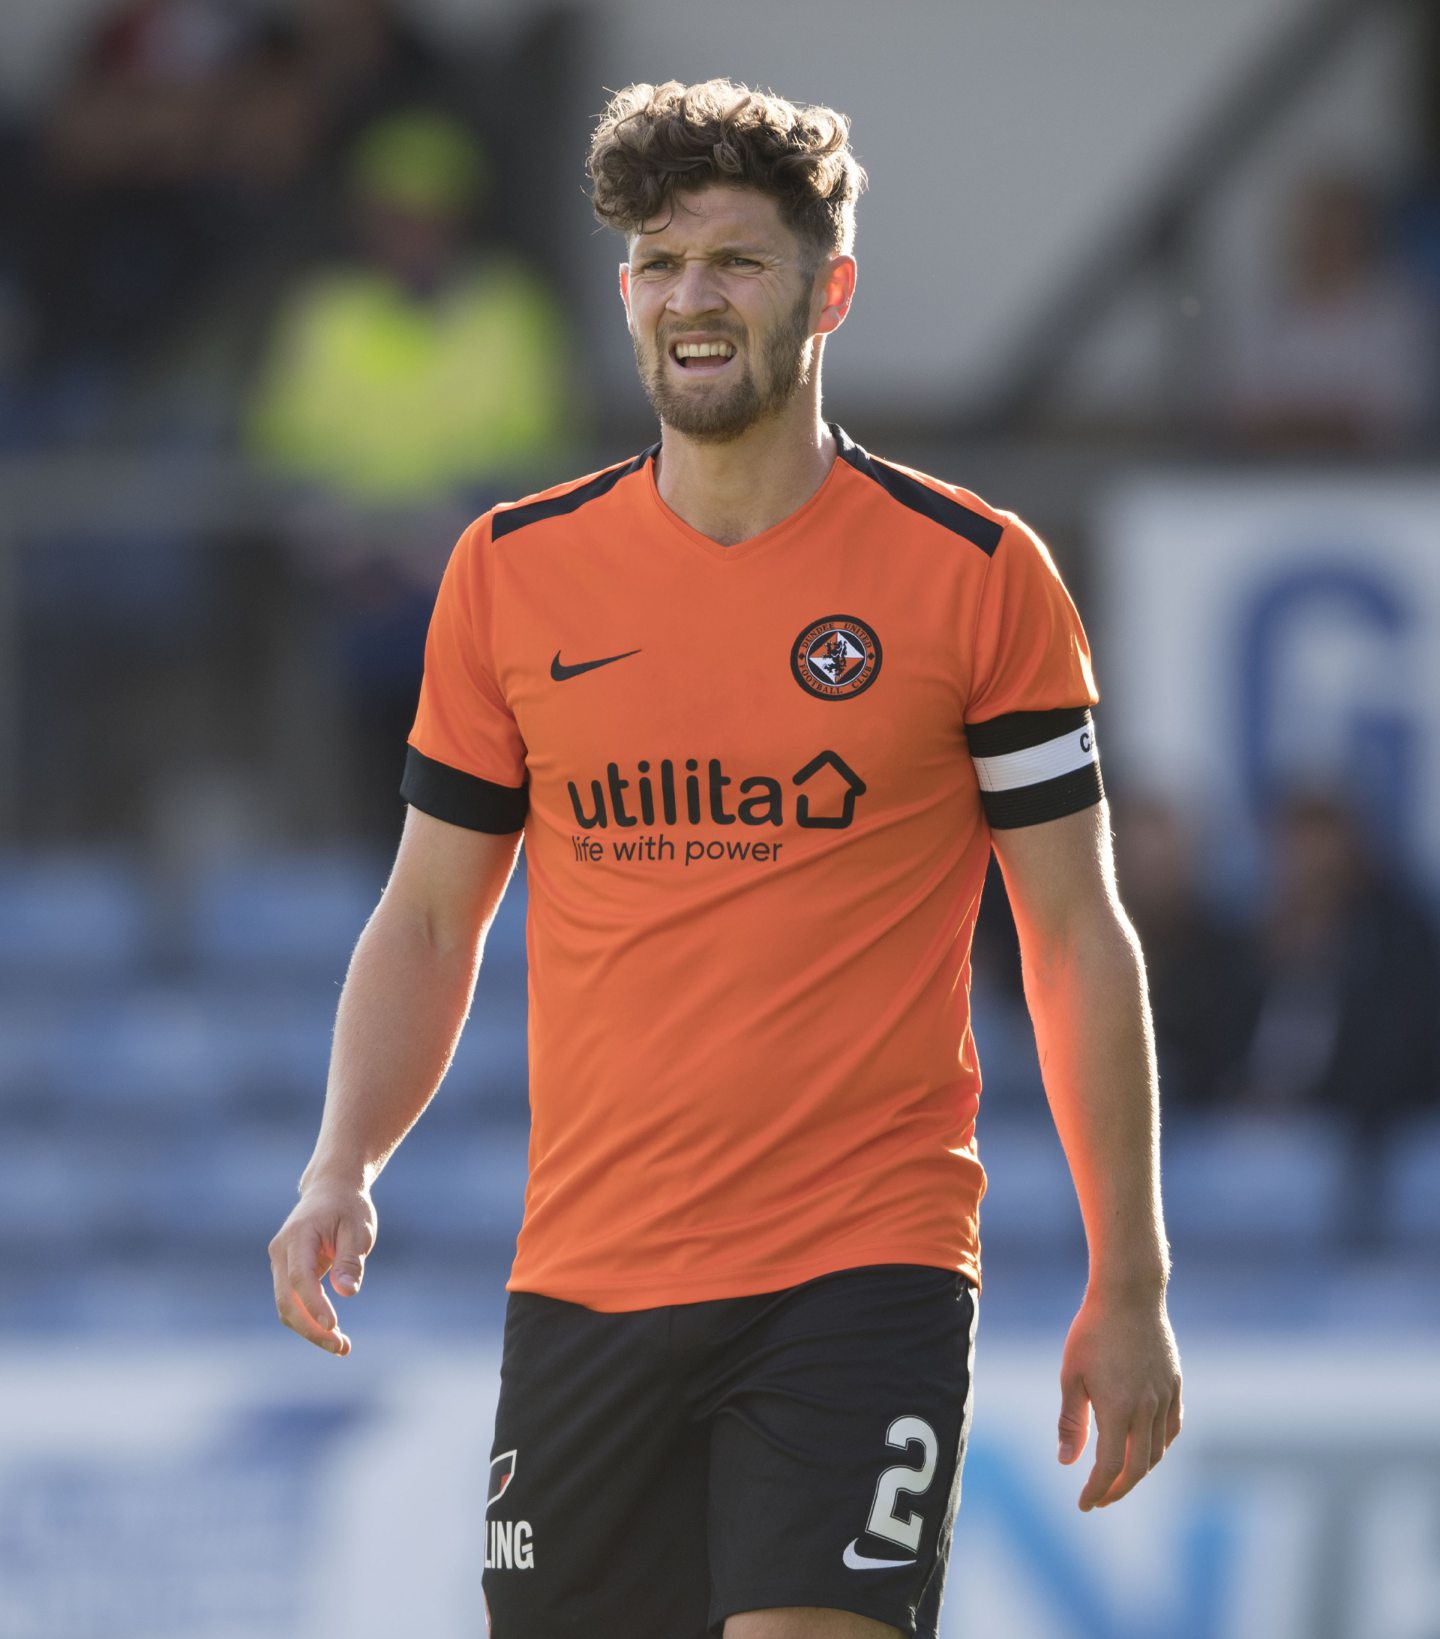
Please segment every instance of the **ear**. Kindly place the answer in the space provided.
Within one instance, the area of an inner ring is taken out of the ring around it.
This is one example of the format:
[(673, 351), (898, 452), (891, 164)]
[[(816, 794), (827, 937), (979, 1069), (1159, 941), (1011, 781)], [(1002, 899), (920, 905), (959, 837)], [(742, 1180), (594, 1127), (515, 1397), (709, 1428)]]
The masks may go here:
[(814, 322), (814, 334), (825, 335), (839, 328), (847, 316), (855, 291), (857, 279), (857, 263), (853, 256), (846, 254), (833, 257), (823, 264), (817, 276), (817, 288), (821, 293), (821, 308)]
[(627, 327), (633, 332), (634, 324), (630, 306), (630, 269), (628, 263), (620, 263), (618, 271), (619, 293), (626, 311)]

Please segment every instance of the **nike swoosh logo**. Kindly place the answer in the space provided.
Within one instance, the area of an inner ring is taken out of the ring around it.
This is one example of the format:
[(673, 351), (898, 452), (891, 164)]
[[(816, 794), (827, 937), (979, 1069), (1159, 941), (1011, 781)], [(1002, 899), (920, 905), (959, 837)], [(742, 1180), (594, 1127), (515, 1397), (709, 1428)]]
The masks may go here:
[(858, 1552), (858, 1538), (852, 1540), (844, 1550), (843, 1561), (847, 1568), (858, 1570), (908, 1566), (913, 1566), (918, 1562), (914, 1559), (884, 1559), (868, 1557)]
[(570, 665), (563, 665), (558, 649), (551, 665), (551, 678), (557, 682), (567, 680), (598, 668), (632, 656), (642, 652), (638, 649), (619, 654)]

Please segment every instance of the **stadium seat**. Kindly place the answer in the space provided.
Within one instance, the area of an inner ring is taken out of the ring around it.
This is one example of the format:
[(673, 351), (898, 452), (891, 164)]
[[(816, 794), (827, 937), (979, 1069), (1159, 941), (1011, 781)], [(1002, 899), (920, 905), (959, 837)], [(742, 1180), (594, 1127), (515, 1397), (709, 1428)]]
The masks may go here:
[(1043, 1114), (1035, 1123), (1000, 1120), (992, 1109), (979, 1125), (979, 1154), (987, 1173), (988, 1187), (981, 1205), (981, 1235), (985, 1257), (1003, 1257), (1011, 1253), (1026, 1255), (1071, 1248), (1080, 1240), (1081, 1224), (1077, 1200), (1064, 1155), (1054, 1131)]
[(122, 1126), (150, 1112), (170, 1121), (216, 1114), (220, 1067), (215, 1037), (203, 1012), (184, 988), (154, 986), (115, 992), (94, 998), (78, 996), (46, 1009), (41, 1024), (41, 1074), (62, 1107), (82, 1109), (92, 1120), (112, 1115)]
[(504, 1262), (513, 1254), (515, 1237), (520, 1224), (528, 1166), (528, 1128), (512, 1122), (495, 1122), (485, 1131), (459, 1136), (426, 1129), (423, 1120), (390, 1162), (376, 1187), (376, 1200), (384, 1235), (397, 1247), (425, 1246), (437, 1254), (478, 1252)]
[(23, 1138), (9, 1137), (0, 1150), (0, 1261), (13, 1266), (22, 1253), (26, 1256), (57, 1250), (79, 1250), (92, 1243), (99, 1226), (98, 1202), (90, 1186), (91, 1173), (86, 1159), (71, 1147), (63, 1150), (45, 1135)]
[(200, 879), (195, 892), (192, 943), (195, 958), (208, 969), (244, 969), (252, 973), (318, 970), (339, 979), (344, 974), (353, 946), (378, 898), (385, 881), (385, 864), (375, 856), (347, 853), (268, 855), (214, 869)]
[(8, 1109), (44, 1096), (48, 1088), (46, 1055), (54, 1027), (49, 1018), (50, 1010), (8, 1000), (0, 1008), (0, 1108)]
[(518, 984), (523, 995), (526, 966), (526, 923), (528, 900), (526, 865), (522, 854), (486, 939), (483, 964), (487, 984)]
[(68, 970), (83, 978), (134, 973), (150, 956), (152, 932), (143, 881), (136, 866), (113, 856), (86, 854), (17, 855), (0, 855), (0, 967), (9, 979)]
[(1397, 1129), (1387, 1147), (1382, 1213), (1386, 1235), (1400, 1248), (1417, 1244), (1432, 1249), (1440, 1245), (1440, 1116), (1430, 1115), (1417, 1118)]
[(280, 987), (272, 984), (204, 986), (196, 992), (217, 1044), (218, 1080), (223, 1094), (232, 1108), (272, 1113), (293, 1111), (297, 1117), (318, 1124), (326, 1079), (338, 992), (334, 981), (321, 977)]
[(1217, 1116), (1173, 1120), (1166, 1125), (1163, 1148), (1163, 1178), (1167, 1223), (1176, 1244), (1234, 1252), (1249, 1250), (1289, 1254), (1320, 1251), (1336, 1243), (1344, 1230), (1347, 1178), (1346, 1146), (1340, 1125), (1320, 1116), (1299, 1114), (1285, 1117)]
[(258, 1256), (296, 1202), (299, 1177), (309, 1157), (311, 1145), (286, 1134), (256, 1133), (230, 1126), (209, 1159), (206, 1197), (194, 1231), (208, 1241), (254, 1247)]

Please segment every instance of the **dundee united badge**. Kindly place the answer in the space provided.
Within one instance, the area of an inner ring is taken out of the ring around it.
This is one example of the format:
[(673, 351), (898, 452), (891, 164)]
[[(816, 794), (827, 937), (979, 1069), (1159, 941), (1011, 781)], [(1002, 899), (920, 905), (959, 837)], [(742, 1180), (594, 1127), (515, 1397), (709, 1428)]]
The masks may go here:
[(818, 698), (838, 700), (850, 698), (864, 691), (874, 682), (881, 668), (882, 654), (880, 643), (873, 629), (863, 621), (851, 616), (835, 615), (814, 622), (800, 633), (792, 647), (791, 664), (796, 679), (805, 690)]

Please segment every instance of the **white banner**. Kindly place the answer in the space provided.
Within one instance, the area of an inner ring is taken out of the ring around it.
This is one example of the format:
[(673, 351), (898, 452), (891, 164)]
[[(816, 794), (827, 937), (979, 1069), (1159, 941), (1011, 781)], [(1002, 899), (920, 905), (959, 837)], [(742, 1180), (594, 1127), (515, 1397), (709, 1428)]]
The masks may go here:
[(1290, 778), (1336, 780), (1370, 810), (1384, 834), (1440, 883), (1440, 480), (1396, 477), (1336, 478), (1228, 475), (1137, 479), (1114, 495), (1096, 522), (1101, 580), (1096, 608), (1097, 660), (1105, 703), (1098, 718), (1107, 765), (1131, 784), (1168, 792), (1227, 820), (1254, 816), (1268, 784)]
[[(478, 1639), (485, 1631), (479, 1579), (497, 1360), (494, 1351), (405, 1350), (368, 1344), (358, 1315), (356, 1353), (340, 1362), (287, 1339), (129, 1352), (112, 1343), (3, 1352), (0, 1369), (0, 1639)], [(1385, 1338), (1343, 1347), (1327, 1337), (1190, 1349), (1186, 1432), (1162, 1467), (1116, 1508), (1082, 1517), (1074, 1506), (1086, 1467), (1063, 1470), (1054, 1461), (1059, 1337), (1032, 1344), (987, 1337), (982, 1323), (974, 1427), (942, 1636), (959, 1639), (1433, 1639), (1440, 1605), (1440, 1375), (1435, 1348)]]

